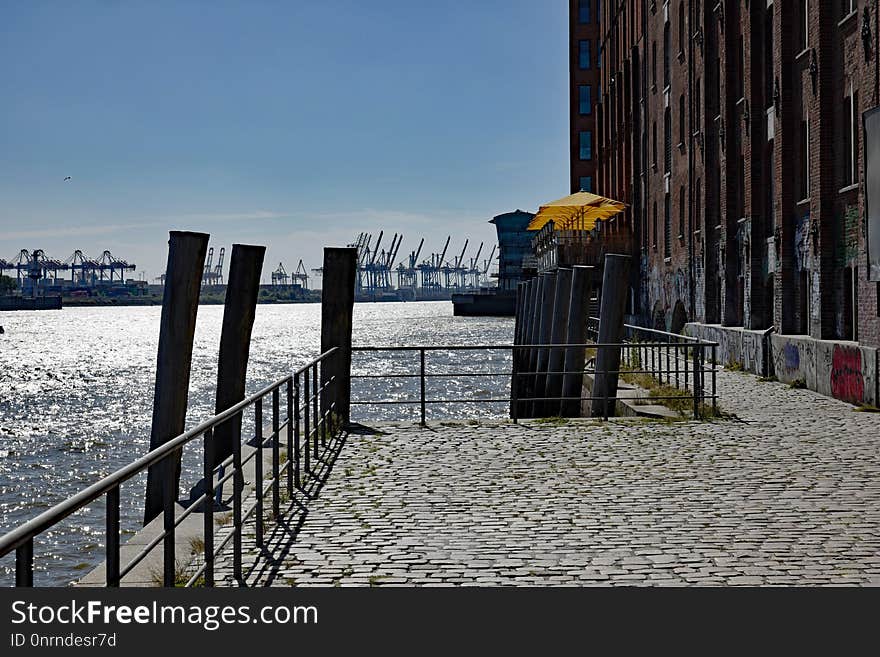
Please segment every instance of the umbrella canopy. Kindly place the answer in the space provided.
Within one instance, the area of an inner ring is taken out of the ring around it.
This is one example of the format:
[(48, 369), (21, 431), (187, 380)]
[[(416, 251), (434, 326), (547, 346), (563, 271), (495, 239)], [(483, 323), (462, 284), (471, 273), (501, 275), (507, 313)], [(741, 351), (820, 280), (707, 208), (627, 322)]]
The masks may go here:
[(623, 203), (587, 192), (579, 192), (541, 206), (538, 212), (527, 227), (528, 230), (539, 230), (550, 221), (554, 222), (555, 230), (590, 230), (594, 228), (597, 221), (604, 220), (623, 212), (627, 206)]

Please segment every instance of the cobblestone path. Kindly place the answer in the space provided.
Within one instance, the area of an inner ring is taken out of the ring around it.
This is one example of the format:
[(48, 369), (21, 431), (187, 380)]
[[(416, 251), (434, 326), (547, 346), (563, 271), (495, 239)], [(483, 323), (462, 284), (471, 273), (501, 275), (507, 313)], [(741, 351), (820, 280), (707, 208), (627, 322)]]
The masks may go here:
[[(575, 420), (564, 424), (495, 422), (435, 424), (424, 430), (410, 424), (382, 425), (378, 434), (349, 434), (320, 495), (272, 531), (266, 553), (258, 559), (252, 546), (248, 584), (295, 585), (599, 585), (766, 584), (829, 585), (880, 584), (880, 414), (857, 412), (848, 404), (742, 373), (720, 372), (717, 378), (722, 407), (738, 418), (711, 422), (609, 421)], [(230, 583), (228, 562), (217, 570)]]

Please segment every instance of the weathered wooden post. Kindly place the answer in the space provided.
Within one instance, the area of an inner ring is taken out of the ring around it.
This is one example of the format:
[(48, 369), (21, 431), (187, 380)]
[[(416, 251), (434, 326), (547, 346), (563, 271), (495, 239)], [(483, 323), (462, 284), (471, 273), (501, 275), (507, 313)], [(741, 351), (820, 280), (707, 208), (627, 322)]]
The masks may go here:
[[(543, 294), (540, 307), (540, 326), (538, 338), (539, 344), (548, 344), (551, 340), (553, 316), (553, 305), (555, 300), (556, 272), (549, 272), (545, 274)], [(549, 358), (549, 350), (546, 346), (538, 349), (536, 373), (535, 397), (540, 398), (545, 397), (546, 387), (546, 375)], [(536, 417), (545, 417), (546, 401), (535, 402), (534, 413)]]
[[(616, 344), (621, 342), (623, 337), (624, 319), (628, 289), (630, 260), (630, 256), (617, 254), (607, 254), (605, 260), (600, 307), (598, 344)], [(593, 417), (614, 415), (619, 374), (621, 348), (617, 347), (597, 347), (596, 367), (591, 408)]]
[[(202, 233), (171, 231), (170, 236), (160, 329), (154, 396), (150, 450), (155, 449), (184, 432), (197, 310), (209, 235)], [(177, 500), (167, 498), (178, 490), (180, 474), (180, 454), (149, 467), (145, 499), (144, 524), (148, 523), (163, 511), (166, 505), (173, 505)]]
[[(566, 343), (572, 278), (572, 270), (568, 268), (557, 269), (555, 296), (553, 306), (550, 342), (556, 345)], [(548, 401), (545, 405), (546, 415), (554, 415), (561, 405), (559, 399), (562, 395), (563, 375), (558, 373), (564, 370), (565, 349), (561, 347), (550, 348), (547, 369), (546, 389), (544, 396), (548, 398), (557, 398), (556, 401)]]
[[(524, 299), (524, 291), (526, 288), (526, 283), (520, 282), (517, 286), (515, 313), (514, 340), (513, 339), (514, 348), (522, 343)], [(516, 412), (517, 385), (519, 377), (517, 375), (519, 370), (520, 350), (513, 348), (511, 355), (511, 362), (510, 405), (509, 412), (512, 417), (517, 417)]]
[(328, 418), (331, 406), (335, 402), (334, 414), (343, 427), (350, 423), (351, 373), (351, 355), (355, 283), (357, 263), (357, 248), (324, 248), (322, 297), (321, 350), (322, 354), (335, 347), (340, 349), (336, 354), (321, 363), (320, 378), (322, 389), (333, 378), (333, 383), (320, 396), (322, 418)]
[[(531, 279), (525, 283), (523, 318), (522, 345), (531, 345), (534, 320), (533, 308), (537, 284), (537, 279)], [(530, 388), (530, 376), (519, 376), (517, 384), (517, 396), (518, 400), (517, 417), (527, 417), (528, 403), (521, 400), (528, 396)], [(530, 349), (521, 349), (519, 356), (519, 372), (524, 373), (530, 372)]]
[[(532, 302), (529, 344), (534, 346), (539, 343), (542, 298), (545, 285), (545, 275), (540, 273), (534, 281), (534, 288)], [(535, 398), (537, 373), (538, 349), (533, 346), (528, 351), (527, 385), (526, 398)], [(534, 417), (535, 403), (529, 400), (526, 404), (526, 417)]]
[[(571, 345), (584, 345), (587, 339), (587, 318), (594, 267), (577, 265), (572, 267), (572, 274), (567, 327), (565, 343)], [(564, 369), (567, 373), (563, 376), (563, 382), (561, 412), (561, 417), (580, 417), (580, 405), (583, 383), (583, 372), (585, 361), (585, 347), (566, 347), (564, 357)]]
[[(260, 280), (266, 247), (262, 246), (233, 244), (225, 300), (219, 356), (215, 411), (218, 414), (242, 401), (245, 396), (247, 367), (251, 337), (259, 291)], [(223, 460), (232, 455), (234, 442), (240, 440), (242, 416), (238, 415), (214, 429), (214, 466), (219, 465)]]

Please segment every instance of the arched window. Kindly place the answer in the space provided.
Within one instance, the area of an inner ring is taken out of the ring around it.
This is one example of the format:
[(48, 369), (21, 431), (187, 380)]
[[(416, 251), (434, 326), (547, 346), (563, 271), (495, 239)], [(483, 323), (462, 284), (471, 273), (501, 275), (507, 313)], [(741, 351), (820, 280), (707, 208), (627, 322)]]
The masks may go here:
[(672, 154), (671, 113), (670, 108), (667, 107), (664, 113), (664, 173), (671, 173)]
[(686, 128), (685, 96), (682, 94), (679, 101), (679, 144), (682, 146), (686, 144)]
[(684, 0), (682, 0), (679, 5), (679, 24), (678, 28), (679, 32), (678, 36), (679, 38), (679, 55), (682, 56), (685, 51), (686, 37), (685, 12), (685, 5)]
[(666, 22), (664, 28), (664, 87), (668, 87), (670, 84), (670, 51), (671, 49), (670, 26), (668, 22)]

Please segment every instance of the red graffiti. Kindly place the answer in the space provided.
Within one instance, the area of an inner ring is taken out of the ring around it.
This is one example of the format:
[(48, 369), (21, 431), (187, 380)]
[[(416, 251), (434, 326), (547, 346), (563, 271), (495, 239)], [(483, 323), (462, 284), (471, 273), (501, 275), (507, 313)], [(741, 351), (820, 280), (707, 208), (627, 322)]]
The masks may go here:
[(831, 381), (832, 395), (836, 398), (856, 404), (864, 402), (864, 378), (862, 372), (861, 354), (859, 350), (835, 345), (833, 352), (833, 359), (831, 373)]

